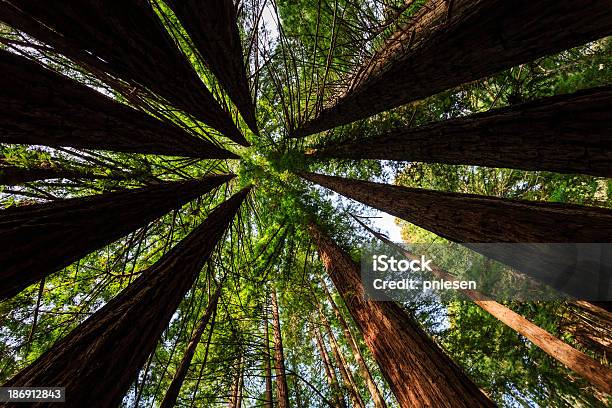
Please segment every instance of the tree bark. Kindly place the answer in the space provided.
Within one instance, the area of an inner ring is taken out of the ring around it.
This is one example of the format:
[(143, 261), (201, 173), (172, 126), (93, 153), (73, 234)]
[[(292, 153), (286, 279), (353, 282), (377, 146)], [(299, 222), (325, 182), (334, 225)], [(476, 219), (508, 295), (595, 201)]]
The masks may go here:
[(276, 378), (277, 392), (278, 408), (289, 408), (289, 396), (286, 378), (286, 374), (283, 349), (282, 340), (280, 321), (278, 309), (278, 306), (275, 289), (271, 289), (271, 294), (273, 318), (274, 339), (275, 349), (275, 366)]
[(162, 408), (171, 408), (175, 406), (181, 388), (187, 374), (197, 347), (204, 332), (213, 313), (216, 309), (221, 291), (221, 283), (211, 297), (208, 305), (195, 331), (192, 336), (177, 370), (160, 406)]
[(448, 120), (414, 128), (409, 127), (397, 128), (381, 135), (324, 148), (314, 154), (314, 158), (374, 159), (412, 161), (431, 163), (460, 164), (529, 170), (539, 170), (566, 173), (579, 173), (612, 178), (612, 121), (609, 114), (612, 109), (612, 87), (606, 86), (578, 92), (573, 94), (556, 96), (525, 104), (491, 111), (463, 118)]
[(0, 143), (45, 145), (55, 147), (65, 146), (135, 153), (174, 155), (211, 159), (238, 158), (238, 156), (207, 141), (188, 134), (176, 126), (158, 120), (145, 113), (135, 110), (70, 79), (58, 74), (22, 57), (0, 50), (0, 70), (5, 73), (0, 78), (0, 85), (3, 91), (0, 97)]
[(331, 295), (324, 282), (322, 280), (321, 284), (328, 300), (342, 328), (347, 343), (351, 349), (354, 357), (358, 364), (360, 371), (360, 373), (366, 384), (371, 395), (375, 408), (388, 408), (375, 382), (359, 348), (356, 341), (353, 336), (347, 323)]
[[(67, 391), (65, 407), (117, 407), (149, 355), (153, 352), (158, 341), (175, 311), (232, 221), (241, 204), (248, 194), (247, 187), (213, 210), (205, 221), (107, 304), (52, 347), (33, 363), (16, 374), (5, 386), (48, 386), (52, 384), (65, 386)], [(46, 405), (42, 403), (34, 406)]]
[[(567, 250), (567, 246), (553, 246), (539, 243), (599, 243), (612, 241), (612, 211), (608, 209), (575, 205), (514, 200), (484, 196), (436, 191), (355, 180), (312, 173), (298, 173), (304, 178), (365, 204), (403, 219), (449, 240), (461, 243), (478, 251), (489, 257), (515, 267), (526, 274), (576, 298), (585, 299), (596, 297), (600, 290), (600, 271), (596, 268), (586, 269), (582, 267), (571, 272), (568, 280), (560, 279), (560, 266), (570, 265), (575, 254)], [(473, 243), (523, 243), (512, 248), (500, 247), (469, 246)]]
[(358, 265), (314, 223), (310, 223), (309, 231), (318, 249), (320, 257), (329, 275), (348, 308), (374, 358), (378, 363), (400, 406), (405, 407), (490, 407), (494, 405), (465, 374), (428, 336), (415, 321), (398, 305), (392, 301), (379, 302), (368, 299), (363, 286)]
[(272, 377), (270, 361), (269, 333), (268, 324), (268, 317), (267, 304), (264, 308), (264, 333), (263, 356), (264, 364), (265, 386), (265, 393), (264, 408), (273, 408), (274, 404), (273, 398)]
[(248, 145), (228, 113), (217, 102), (175, 43), (147, 0), (127, 0), (112, 6), (98, 0), (84, 0), (76, 2), (60, 2), (49, 8), (36, 0), (8, 0), (0, 3), (0, 19), (14, 28), (24, 32), (48, 45), (58, 52), (88, 66), (125, 81), (131, 86), (116, 90), (124, 93), (134, 91), (130, 87), (155, 94), (168, 101), (175, 107), (192, 115), (238, 143)]
[(443, 91), (493, 74), (511, 67), (610, 35), (612, 31), (612, 3), (604, 1), (578, 0), (518, 0), (510, 2), (503, 0), (429, 0), (412, 18), (410, 23), (394, 34), (376, 54), (354, 73), (350, 85), (318, 116), (293, 133), (296, 138), (333, 128)]
[(10, 298), (31, 284), (67, 266), (91, 252), (104, 246), (174, 209), (212, 190), (230, 180), (234, 175), (216, 175), (197, 180), (165, 183), (141, 188), (27, 206), (10, 208), (0, 211), (0, 248), (5, 248), (0, 254), (0, 263), (3, 267), (0, 276), (3, 283), (0, 289), (0, 300)]
[(336, 408), (346, 408), (346, 406), (343, 395), (340, 388), (336, 374), (333, 367), (318, 326), (313, 323), (312, 326), (318, 348), (322, 358), (327, 380), (330, 387)]
[(228, 405), (229, 408), (241, 408), (242, 404), (242, 390), (244, 378), (243, 379), (244, 373), (244, 356), (241, 355), (238, 361), (238, 366), (232, 389), (232, 395), (230, 401)]
[[(504, 324), (526, 338), (541, 349), (552, 358), (583, 377), (600, 390), (612, 395), (612, 384), (610, 380), (612, 376), (612, 370), (571, 346), (510, 309), (476, 290), (464, 289), (457, 289), (476, 304)], [(419, 259), (419, 257), (401, 247), (370, 228), (355, 217), (355, 220), (377, 238), (404, 255), (407, 259), (414, 260)], [(430, 264), (433, 276), (450, 282), (461, 281), (434, 264)]]
[(21, 185), (29, 182), (52, 179), (86, 179), (90, 180), (114, 178), (104, 175), (100, 175), (56, 167), (28, 167), (30, 168), (15, 166), (0, 166), (0, 185), (12, 186)]
[(237, 18), (238, 8), (233, 0), (208, 0), (204, 1), (192, 0), (169, 0), (167, 3), (172, 9), (193, 41), (195, 46), (210, 69), (236, 105), (249, 128), (256, 134), (258, 133), (255, 115), (255, 109), (249, 89)]
[(573, 301), (568, 303), (567, 307), (561, 317), (562, 321), (561, 328), (564, 332), (571, 334), (575, 341), (585, 348), (595, 353), (602, 363), (607, 365), (612, 355), (612, 313), (584, 301)]

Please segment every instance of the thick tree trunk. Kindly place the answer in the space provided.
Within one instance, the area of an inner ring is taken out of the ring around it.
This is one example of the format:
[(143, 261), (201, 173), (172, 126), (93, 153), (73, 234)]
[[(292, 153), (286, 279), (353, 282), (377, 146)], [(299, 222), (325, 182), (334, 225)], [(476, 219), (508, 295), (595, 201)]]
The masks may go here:
[(328, 300), (342, 328), (347, 344), (348, 344), (359, 367), (360, 373), (366, 384), (371, 395), (375, 408), (388, 408), (375, 382), (359, 348), (356, 341), (353, 336), (347, 323), (331, 295), (324, 282), (322, 280), (321, 284)]
[(229, 226), (248, 192), (248, 188), (238, 193), (212, 211), (206, 220), (119, 294), (30, 365), (15, 375), (5, 386), (48, 386), (52, 384), (64, 386), (67, 391), (65, 407), (117, 407), (137, 375), (141, 367), (152, 352), (176, 309), (192, 285), (217, 244)]
[(52, 179), (85, 179), (89, 180), (115, 178), (107, 176), (100, 175), (55, 167), (28, 167), (30, 168), (15, 166), (0, 166), (0, 185), (14, 186), (36, 181)]
[(297, 130), (294, 135), (299, 137), (333, 128), (440, 92), (493, 74), (502, 70), (612, 34), (612, 3), (605, 1), (579, 0), (514, 0), (430, 0), (411, 18), (412, 22), (390, 38), (377, 54), (356, 72), (349, 87), (316, 118)]
[(270, 356), (269, 338), (268, 317), (267, 304), (264, 308), (264, 319), (263, 323), (264, 325), (263, 354), (265, 382), (264, 408), (273, 408), (274, 404), (273, 398), (272, 375), (271, 371)]
[(348, 308), (374, 358), (378, 363), (398, 402), (403, 407), (490, 407), (494, 405), (452, 360), (437, 346), (411, 317), (395, 301), (377, 302), (367, 298), (361, 279), (358, 265), (315, 224), (311, 222), (309, 229), (312, 237), (318, 248), (319, 255), (329, 275)]
[(323, 363), (327, 381), (330, 387), (332, 394), (332, 398), (336, 408), (347, 408), (344, 399), (334, 368), (331, 363), (331, 361), (321, 334), (317, 324), (312, 324), (313, 331), (315, 335), (315, 338)]
[(45, 145), (55, 147), (64, 146), (125, 152), (176, 155), (203, 158), (237, 158), (239, 157), (207, 141), (188, 134), (176, 126), (158, 120), (144, 113), (117, 102), (77, 82), (58, 74), (22, 57), (0, 50), (0, 70), (4, 73), (0, 78), (0, 85), (3, 91), (0, 97), (0, 143)]
[(254, 133), (258, 134), (255, 113), (255, 108), (250, 93), (237, 18), (238, 11), (237, 4), (232, 0), (208, 0), (204, 1), (192, 0), (169, 0), (168, 3), (181, 22), (208, 66), (237, 107), (248, 126)]
[(529, 170), (540, 170), (567, 173), (579, 173), (612, 178), (612, 121), (609, 116), (612, 109), (612, 87), (608, 86), (581, 91), (574, 94), (556, 96), (525, 104), (474, 115), (464, 118), (448, 120), (414, 128), (407, 127), (395, 129), (378, 136), (325, 148), (315, 153), (314, 158), (334, 158), (400, 160), (434, 163), (461, 164)]
[(197, 327), (192, 336), (177, 370), (160, 406), (163, 408), (171, 408), (175, 406), (181, 388), (186, 376), (197, 347), (204, 332), (213, 313), (216, 309), (221, 291), (221, 283), (209, 300), (209, 303)]
[[(22, 31), (52, 47), (58, 52), (89, 66), (123, 80), (136, 89), (151, 91), (169, 102), (174, 106), (194, 116), (238, 143), (248, 144), (233, 122), (228, 112), (223, 110), (177, 46), (147, 0), (127, 0), (111, 6), (99, 0), (83, 0), (76, 2), (59, 2), (51, 8), (37, 0), (7, 0), (0, 3), (0, 20)], [(129, 87), (123, 87), (117, 91), (126, 92)]]
[[(526, 338), (540, 348), (551, 357), (586, 379), (600, 390), (612, 395), (612, 384), (610, 380), (612, 376), (612, 370), (564, 342), (505, 306), (475, 290), (459, 289), (458, 291), (466, 296), (479, 306), (501, 322)], [(377, 238), (404, 255), (407, 259), (415, 260), (420, 258), (389, 240), (381, 234), (374, 231), (356, 218), (361, 225)], [(461, 281), (452, 275), (430, 263), (433, 276), (448, 282)]]
[(342, 378), (344, 383), (344, 386), (349, 396), (353, 408), (365, 408), (365, 405), (360, 395), (349, 367), (343, 355), (327, 319), (321, 310), (319, 308), (319, 315), (325, 328), (330, 341), (331, 349), (338, 366)]
[(493, 197), (436, 191), (355, 180), (312, 173), (299, 173), (303, 178), (426, 229), (452, 241), (463, 243), (470, 248), (470, 243), (523, 243), (512, 248), (500, 247), (471, 246), (477, 251), (519, 269), (526, 274), (572, 296), (584, 299), (595, 298), (600, 290), (600, 271), (595, 268), (581, 268), (572, 273), (569, 280), (561, 280), (559, 265), (569, 265), (575, 255), (564, 246), (556, 247), (540, 243), (600, 243), (612, 241), (612, 210), (600, 208), (575, 205), (502, 199)]
[(271, 294), (273, 321), (275, 354), (275, 365), (278, 407), (281, 408), (289, 408), (289, 396), (287, 384), (281, 331), (280, 321), (276, 293), (275, 289), (271, 289)]
[(210, 191), (231, 179), (233, 175), (216, 175), (197, 180), (165, 183), (142, 188), (47, 203), (11, 208), (0, 211), (0, 260), (2, 285), (0, 291), (0, 300), (9, 298), (40, 279), (67, 266), (91, 252), (104, 246), (174, 209)]

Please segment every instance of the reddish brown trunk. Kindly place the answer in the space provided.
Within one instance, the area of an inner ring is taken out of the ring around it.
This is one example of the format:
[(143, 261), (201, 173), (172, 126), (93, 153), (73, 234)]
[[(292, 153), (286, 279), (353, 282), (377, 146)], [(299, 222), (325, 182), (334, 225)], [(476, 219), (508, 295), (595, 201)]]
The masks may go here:
[(163, 408), (171, 408), (175, 406), (178, 398), (179, 393), (186, 376), (197, 347), (208, 323), (213, 313), (216, 309), (221, 291), (221, 284), (211, 297), (205, 312), (192, 336), (185, 352), (177, 370), (160, 406)]
[(240, 356), (238, 362), (238, 366), (236, 374), (232, 388), (232, 393), (230, 401), (228, 405), (229, 408), (241, 408), (242, 402), (242, 392), (244, 371), (244, 367), (243, 356)]
[(331, 390), (334, 403), (336, 408), (346, 408), (346, 406), (343, 395), (340, 388), (336, 374), (333, 367), (318, 326), (316, 324), (312, 324), (313, 330), (318, 348), (322, 358), (327, 380)]
[(264, 364), (265, 386), (265, 395), (264, 408), (273, 408), (272, 379), (270, 360), (269, 334), (268, 323), (268, 317), (267, 304), (264, 308), (264, 322), (263, 357)]
[(0, 300), (13, 296), (31, 284), (81, 258), (89, 253), (110, 243), (136, 229), (195, 198), (210, 191), (231, 179), (232, 175), (218, 175), (190, 181), (165, 183), (142, 188), (28, 206), (11, 208), (0, 211), (0, 247), (8, 249), (0, 252), (0, 263), (3, 267), (0, 276), (3, 283), (0, 292)]
[(299, 137), (333, 128), (440, 92), (493, 74), (505, 69), (612, 34), (612, 4), (606, 1), (576, 0), (545, 0), (541, 1), (519, 0), (510, 2), (503, 0), (430, 0), (412, 19), (410, 24), (391, 37), (378, 53), (356, 72), (348, 89), (338, 96), (334, 104), (323, 110), (319, 116), (296, 131), (294, 136)]
[(109, 178), (108, 176), (96, 175), (92, 173), (88, 173), (66, 169), (51, 167), (29, 167), (29, 168), (14, 166), (0, 166), (0, 185), (6, 185), (10, 186), (21, 185), (29, 182), (52, 179), (100, 179)]
[[(586, 379), (592, 384), (604, 392), (612, 395), (612, 383), (608, 380), (612, 379), (612, 370), (572, 347), (510, 309), (475, 290), (459, 289), (459, 292), (465, 295), (480, 307), (497, 319), (529, 340), (551, 357)], [(396, 249), (408, 259), (419, 259), (419, 257), (404, 249), (368, 227), (359, 220), (355, 218), (361, 225), (386, 244)], [(432, 264), (431, 265), (432, 274), (440, 279), (452, 282), (461, 280)]]
[(238, 108), (245, 121), (253, 132), (257, 134), (257, 128), (254, 105), (250, 94), (237, 18), (237, 4), (232, 0), (209, 0), (205, 1), (191, 0), (171, 0), (167, 3), (178, 17), (208, 66)]
[(277, 299), (275, 289), (272, 289), (271, 293), (273, 320), (275, 355), (275, 365), (277, 393), (278, 407), (281, 408), (289, 408), (289, 396), (286, 378), (286, 374), (280, 322)]
[(434, 163), (461, 164), (529, 170), (540, 170), (567, 173), (580, 173), (606, 177), (612, 177), (612, 164), (609, 158), (612, 154), (612, 121), (609, 116), (612, 109), (612, 87), (601, 87), (566, 95), (555, 96), (530, 103), (492, 111), (463, 118), (444, 121), (415, 128), (406, 127), (394, 129), (382, 135), (325, 148), (314, 154), (314, 158), (334, 158), (400, 160)]
[(153, 352), (158, 340), (187, 291), (191, 288), (198, 275), (231, 222), (248, 192), (248, 188), (243, 190), (213, 210), (205, 221), (107, 304), (56, 344), (33, 363), (15, 375), (5, 386), (48, 386), (52, 384), (65, 386), (67, 391), (65, 407), (117, 407), (149, 355)]
[[(238, 143), (247, 144), (228, 113), (222, 109), (175, 43), (147, 0), (129, 0), (110, 6), (101, 0), (83, 0), (76, 2), (60, 2), (49, 8), (36, 0), (12, 0), (0, 2), (0, 20), (50, 46), (60, 53), (112, 76), (123, 80), (136, 89), (151, 91), (178, 108), (194, 116)], [(132, 92), (123, 87), (117, 91)]]
[(0, 70), (5, 74), (0, 77), (0, 85), (3, 90), (0, 100), (0, 143), (45, 145), (55, 147), (64, 146), (127, 152), (188, 156), (202, 158), (236, 158), (239, 157), (202, 139), (186, 134), (183, 130), (115, 101), (77, 82), (58, 74), (22, 57), (0, 50)]
[(399, 306), (394, 302), (378, 302), (367, 299), (361, 279), (358, 265), (315, 224), (310, 224), (309, 231), (318, 248), (319, 254), (326, 269), (364, 337), (366, 343), (398, 401), (401, 407), (490, 407), (494, 405), (465, 374), (428, 336), (412, 318)]

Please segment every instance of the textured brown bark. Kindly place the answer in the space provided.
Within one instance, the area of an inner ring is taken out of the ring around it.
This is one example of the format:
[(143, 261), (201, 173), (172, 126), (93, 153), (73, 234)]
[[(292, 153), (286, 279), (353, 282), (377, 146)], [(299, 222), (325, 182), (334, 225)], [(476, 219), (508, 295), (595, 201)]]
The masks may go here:
[(41, 166), (37, 167), (0, 166), (0, 185), (6, 185), (10, 186), (21, 185), (30, 182), (51, 179), (88, 179), (88, 180), (109, 178), (109, 176), (99, 175), (92, 173), (88, 173), (56, 167), (45, 167)]
[(268, 319), (267, 304), (264, 308), (264, 318), (263, 325), (264, 323), (263, 354), (264, 367), (265, 383), (265, 393), (264, 408), (273, 408), (274, 404), (273, 398), (272, 383), (272, 377), (270, 360), (270, 356)]
[[(484, 253), (509, 265), (514, 265), (526, 274), (566, 293), (579, 298), (597, 293), (599, 282), (598, 271), (580, 271), (593, 274), (580, 285), (565, 285), (555, 273), (550, 273), (546, 266), (555, 264), (556, 260), (572, 256), (550, 247), (542, 248), (536, 243), (592, 243), (612, 241), (612, 211), (608, 209), (575, 205), (502, 199), (493, 197), (435, 191), (356, 180), (311, 173), (299, 173), (303, 178), (331, 189), (341, 194), (422, 227), (452, 241), (464, 243), (469, 247), (469, 243), (534, 243), (533, 247), (526, 245), (516, 250), (515, 254), (521, 252), (524, 257), (505, 258), (499, 253)], [(535, 256), (532, 268), (524, 269), (530, 265), (522, 261)]]
[(228, 406), (230, 408), (241, 408), (242, 404), (242, 390), (244, 378), (244, 360), (243, 362), (244, 357), (241, 355), (238, 361), (238, 366), (236, 374), (232, 388), (232, 394)]
[(317, 325), (313, 324), (312, 326), (318, 348), (322, 358), (328, 384), (329, 383), (332, 394), (332, 398), (336, 408), (346, 408), (346, 406), (337, 377), (332, 364), (320, 331)]
[(203, 158), (239, 158), (236, 155), (216, 146), (208, 141), (191, 136), (179, 128), (117, 102), (87, 87), (22, 57), (0, 50), (0, 70), (4, 73), (0, 78), (0, 85), (4, 91), (0, 95), (0, 143), (35, 144), (57, 147), (65, 146), (127, 152), (175, 155)]
[(271, 295), (273, 320), (275, 356), (276, 388), (277, 392), (278, 408), (289, 408), (289, 396), (286, 378), (286, 374), (283, 348), (280, 322), (277, 299), (275, 289), (271, 289)]
[(221, 284), (211, 297), (204, 314), (200, 320), (198, 325), (191, 338), (186, 350), (170, 385), (160, 405), (163, 408), (171, 408), (175, 406), (179, 393), (189, 369), (194, 354), (206, 327), (213, 313), (216, 309), (221, 291)]
[(496, 0), (430, 0), (412, 19), (412, 23), (393, 35), (377, 54), (356, 72), (349, 87), (317, 117), (296, 131), (294, 136), (299, 137), (329, 129), (420, 99), (523, 63), (604, 37), (612, 33), (612, 3), (605, 1), (581, 0), (518, 0), (514, 1)]
[(167, 2), (179, 19), (194, 43), (209, 68), (214, 74), (235, 104), (249, 127), (254, 133), (258, 133), (255, 115), (255, 110), (248, 84), (237, 18), (238, 11), (237, 6), (233, 0), (169, 0)]
[(490, 407), (494, 405), (463, 372), (428, 336), (412, 318), (399, 306), (393, 301), (379, 302), (367, 299), (361, 279), (358, 265), (315, 224), (311, 222), (309, 229), (312, 237), (318, 248), (319, 255), (329, 275), (348, 308), (374, 358), (378, 363), (382, 372), (401, 407)]
[(375, 408), (388, 408), (375, 382), (359, 348), (353, 336), (347, 323), (331, 295), (324, 282), (320, 284), (323, 288), (327, 298), (341, 326), (347, 343), (351, 349), (353, 355), (359, 366), (360, 373), (366, 384), (371, 395)]
[(113, 4), (98, 0), (85, 0), (69, 2), (55, 2), (52, 7), (37, 0), (7, 0), (0, 3), (0, 20), (44, 42), (62, 54), (127, 82), (138, 89), (151, 91), (165, 99), (179, 109), (191, 114), (238, 143), (248, 144), (233, 122), (229, 114), (221, 108), (167, 32), (148, 0), (128, 0)]
[(329, 339), (332, 352), (336, 361), (346, 390), (350, 398), (352, 407), (365, 408), (365, 405), (360, 395), (349, 367), (343, 355), (327, 319), (319, 308), (319, 315), (327, 333)]
[[(612, 370), (571, 346), (510, 309), (476, 290), (460, 289), (457, 290), (501, 322), (529, 340), (551, 357), (583, 377), (600, 390), (612, 395)], [(408, 259), (419, 259), (419, 257), (399, 246), (373, 230), (355, 218), (358, 222), (372, 234), (391, 247), (396, 249)], [(438, 278), (451, 282), (460, 280), (432, 263), (431, 266), (432, 274)]]
[(147, 187), (55, 202), (11, 208), (0, 211), (0, 260), (2, 285), (0, 289), (0, 300), (13, 296), (31, 284), (81, 258), (89, 253), (110, 243), (136, 229), (195, 198), (210, 191), (231, 179), (233, 175), (218, 175), (190, 181), (165, 183)]
[(29, 366), (15, 375), (5, 386), (48, 386), (52, 384), (65, 386), (67, 390), (65, 407), (117, 407), (137, 375), (139, 370), (153, 350), (176, 309), (196, 279), (202, 268), (233, 219), (248, 192), (248, 188), (238, 193), (212, 211), (204, 222), (119, 294)]
[(547, 98), (534, 102), (474, 115), (464, 118), (449, 120), (414, 128), (407, 127), (395, 129), (378, 136), (325, 148), (315, 153), (314, 158), (335, 158), (401, 160), (434, 163), (461, 164), (529, 170), (540, 170), (567, 173), (579, 173), (612, 178), (612, 87), (601, 87), (570, 94)]

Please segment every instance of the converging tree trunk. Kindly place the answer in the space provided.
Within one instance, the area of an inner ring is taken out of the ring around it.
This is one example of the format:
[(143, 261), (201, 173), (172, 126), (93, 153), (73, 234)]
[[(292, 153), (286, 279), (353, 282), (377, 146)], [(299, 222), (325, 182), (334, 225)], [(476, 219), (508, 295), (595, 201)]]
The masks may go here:
[[(551, 357), (586, 379), (601, 391), (612, 394), (612, 384), (610, 380), (612, 376), (612, 370), (571, 346), (510, 309), (476, 290), (464, 289), (457, 289), (479, 306), (501, 322), (529, 340)], [(420, 258), (376, 232), (355, 217), (356, 221), (378, 239), (401, 253), (408, 259), (414, 260)], [(429, 265), (434, 276), (449, 282), (460, 281), (452, 275), (433, 264)]]
[(263, 351), (262, 355), (264, 363), (265, 386), (264, 407), (267, 408), (273, 408), (274, 405), (273, 398), (272, 377), (270, 360), (269, 333), (268, 312), (266, 304), (264, 307), (264, 318), (263, 322), (264, 326)]
[(315, 323), (312, 323), (312, 327), (319, 352), (321, 356), (327, 380), (331, 390), (334, 403), (336, 408), (346, 408), (346, 405), (343, 394), (338, 381), (335, 371), (328, 353), (319, 328)]
[(198, 325), (192, 336), (177, 370), (160, 406), (163, 408), (171, 408), (175, 406), (181, 388), (186, 376), (197, 347), (208, 323), (213, 313), (216, 309), (221, 291), (221, 283), (209, 299), (209, 302), (204, 314), (200, 320)]
[(214, 74), (237, 107), (248, 126), (254, 133), (258, 134), (255, 114), (255, 108), (250, 94), (237, 18), (238, 18), (238, 4), (231, 0), (208, 0), (204, 1), (192, 0), (168, 0), (168, 4), (177, 16), (193, 41), (195, 46), (202, 56), (208, 67)]
[(179, 304), (193, 284), (205, 263), (231, 223), (241, 204), (249, 193), (247, 187), (213, 210), (204, 222), (129, 285), (119, 294), (30, 365), (19, 372), (4, 385), (13, 387), (61, 385), (68, 389), (65, 406), (70, 407), (117, 407), (137, 375), (139, 370), (153, 350)]
[(0, 185), (14, 186), (36, 181), (52, 179), (85, 179), (90, 180), (116, 178), (111, 176), (102, 175), (57, 167), (46, 167), (42, 166), (34, 167), (4, 166), (0, 166)]
[(67, 266), (91, 252), (104, 246), (174, 209), (212, 190), (230, 180), (234, 175), (216, 175), (197, 180), (164, 183), (136, 189), (20, 207), (13, 207), (0, 211), (0, 247), (6, 249), (0, 252), (0, 278), (3, 283), (0, 289), (0, 300), (11, 297), (40, 279)]
[(244, 357), (245, 356), (241, 355), (238, 360), (238, 365), (236, 373), (232, 387), (232, 392), (229, 404), (228, 405), (229, 408), (241, 408), (243, 395), (242, 391), (244, 378)]
[(612, 121), (609, 116), (612, 109), (612, 87), (608, 86), (581, 91), (573, 94), (550, 97), (538, 101), (482, 113), (463, 118), (448, 120), (414, 128), (408, 127), (397, 128), (380, 135), (324, 148), (314, 154), (314, 158), (334, 158), (400, 160), (433, 163), (461, 164), (529, 170), (540, 170), (567, 173), (579, 173), (612, 178)]
[(329, 275), (348, 308), (374, 358), (378, 363), (398, 402), (403, 407), (490, 407), (494, 405), (452, 360), (431, 340), (414, 319), (407, 314), (399, 305), (391, 301), (379, 302), (367, 299), (358, 266), (317, 224), (309, 223), (309, 231), (318, 249), (320, 257)]
[(320, 115), (295, 132), (294, 136), (299, 137), (333, 128), (396, 107), (487, 76), (511, 67), (610, 35), (612, 31), (612, 3), (604, 1), (578, 0), (518, 0), (509, 2), (504, 0), (430, 0), (412, 17), (410, 22), (387, 40), (377, 53), (355, 72), (350, 84)]
[(0, 77), (0, 85), (3, 91), (0, 97), (0, 143), (43, 145), (55, 147), (64, 146), (125, 152), (176, 155), (201, 158), (222, 159), (238, 158), (238, 156), (207, 141), (188, 134), (178, 127), (161, 121), (113, 100), (82, 84), (44, 68), (27, 59), (0, 49), (0, 70), (5, 74)]
[[(452, 241), (463, 243), (467, 246), (471, 243), (524, 243), (513, 250), (512, 257), (508, 257), (506, 252), (494, 248), (474, 247), (486, 255), (518, 268), (526, 274), (572, 296), (583, 298), (598, 295), (600, 288), (600, 270), (580, 268), (580, 276), (571, 276), (571, 280), (561, 280), (558, 271), (546, 267), (562, 261), (567, 264), (573, 255), (550, 245), (543, 247), (537, 243), (587, 243), (610, 242), (612, 238), (612, 210), (601, 208), (564, 204), (505, 199), (486, 196), (436, 191), (349, 179), (312, 173), (298, 173), (305, 179), (335, 191), (340, 194), (398, 217)], [(531, 266), (527, 261), (530, 257), (537, 257)], [(574, 284), (578, 278), (581, 284)]]
[(124, 92), (131, 87), (147, 92), (151, 91), (176, 107), (192, 115), (238, 143), (248, 145), (228, 113), (220, 106), (171, 37), (148, 0), (127, 0), (112, 6), (97, 0), (83, 0), (76, 2), (59, 2), (52, 7), (46, 6), (36, 0), (8, 0), (0, 3), (0, 20), (50, 46), (56, 51), (86, 65), (126, 81), (130, 86), (116, 90)]
[(278, 305), (275, 289), (271, 289), (271, 294), (273, 321), (274, 334), (275, 356), (276, 383), (278, 406), (280, 408), (289, 408), (289, 396), (287, 384), (282, 339)]

